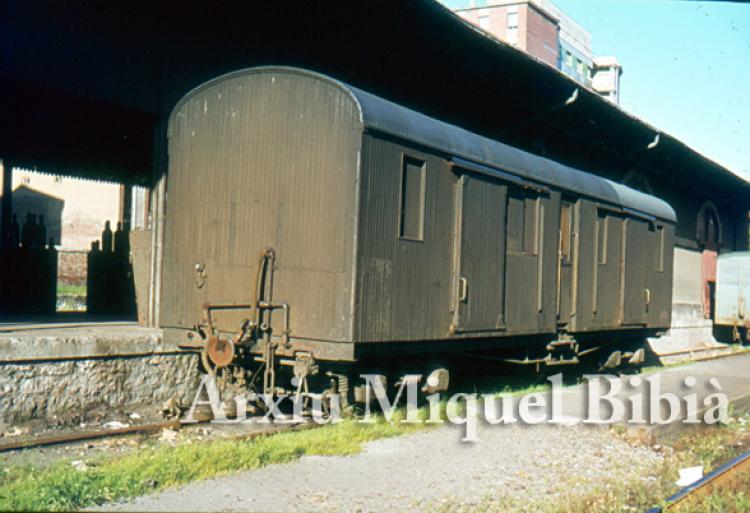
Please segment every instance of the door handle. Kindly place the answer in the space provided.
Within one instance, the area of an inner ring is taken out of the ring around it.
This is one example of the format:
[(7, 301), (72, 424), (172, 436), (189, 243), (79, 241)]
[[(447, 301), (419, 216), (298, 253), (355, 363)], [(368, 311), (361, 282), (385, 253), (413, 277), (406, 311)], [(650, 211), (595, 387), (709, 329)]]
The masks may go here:
[(650, 304), (651, 300), (651, 293), (649, 288), (646, 288), (645, 291), (645, 300), (647, 305)]
[(468, 283), (465, 277), (459, 277), (459, 301), (466, 303), (468, 296)]

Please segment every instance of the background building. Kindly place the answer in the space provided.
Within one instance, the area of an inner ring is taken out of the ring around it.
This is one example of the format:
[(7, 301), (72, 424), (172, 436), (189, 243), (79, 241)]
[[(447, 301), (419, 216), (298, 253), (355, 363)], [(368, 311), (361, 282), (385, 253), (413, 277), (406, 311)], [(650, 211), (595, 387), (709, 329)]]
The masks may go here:
[[(27, 216), (33, 215), (40, 227), (36, 229), (45, 234), (45, 243), (51, 242), (57, 250), (57, 310), (81, 310), (85, 303), (87, 272), (87, 254), (92, 242), (99, 239), (107, 219), (114, 225), (119, 219), (121, 188), (119, 184), (44, 173), (16, 167), (11, 175), (10, 185), (1, 188), (13, 196), (11, 212), (16, 217), (21, 237), (26, 226)], [(0, 202), (4, 196), (0, 194)]]
[(105, 221), (109, 220), (113, 223), (118, 222), (120, 188), (119, 184), (94, 181), (49, 174), (17, 168), (13, 175), (12, 188), (14, 196), (13, 211), (21, 222), (25, 219), (27, 213), (44, 216), (48, 237), (52, 239), (59, 250), (66, 251), (87, 251), (92, 241), (98, 239), (104, 227)]
[(474, 7), (456, 10), (457, 14), (503, 41), (513, 45), (533, 56), (554, 67), (558, 67), (560, 51), (559, 42), (559, 20), (536, 2), (526, 0), (522, 1), (498, 1), (483, 7)]
[(556, 68), (582, 85), (593, 90), (614, 103), (619, 103), (619, 91), (622, 68), (615, 57), (594, 57), (591, 34), (549, 0), (488, 0), (480, 4), (472, 0), (468, 7), (454, 10), (458, 15), (499, 39), (517, 47), (532, 56)]
[(594, 57), (594, 68), (592, 84), (593, 89), (602, 96), (608, 99), (614, 103), (619, 105), (620, 87), (620, 77), (622, 74), (622, 69), (616, 57), (611, 56)]

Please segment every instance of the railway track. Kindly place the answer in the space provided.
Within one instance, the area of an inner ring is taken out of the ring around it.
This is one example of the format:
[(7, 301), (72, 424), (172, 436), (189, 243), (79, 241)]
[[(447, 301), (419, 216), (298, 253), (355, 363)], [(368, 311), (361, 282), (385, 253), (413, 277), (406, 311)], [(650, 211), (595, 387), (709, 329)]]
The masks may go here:
[(180, 429), (182, 425), (181, 421), (177, 420), (162, 422), (131, 426), (122, 428), (82, 431), (59, 435), (47, 436), (22, 440), (0, 444), (0, 453), (5, 453), (25, 449), (78, 442), (83, 441), (121, 436), (132, 434), (149, 433), (157, 432), (163, 429)]
[[(0, 444), (0, 454), (19, 450), (56, 445), (61, 445), (91, 440), (111, 438), (134, 434), (155, 433), (165, 429), (178, 430), (185, 426), (191, 426), (205, 424), (210, 421), (204, 421), (186, 424), (179, 420), (173, 420), (164, 422), (154, 423), (115, 429), (76, 432), (72, 433), (22, 440), (15, 442)], [(310, 422), (302, 424), (285, 424), (281, 425), (269, 424), (267, 428), (261, 430), (225, 436), (224, 439), (235, 440), (249, 440), (288, 431), (296, 431), (310, 429), (320, 425)]]
[(750, 450), (708, 474), (698, 481), (684, 488), (674, 495), (667, 499), (665, 505), (656, 507), (646, 513), (668, 513), (672, 511), (676, 511), (685, 506), (689, 505), (691, 501), (699, 500), (715, 491), (719, 491), (728, 486), (734, 478), (743, 472), (750, 472)]

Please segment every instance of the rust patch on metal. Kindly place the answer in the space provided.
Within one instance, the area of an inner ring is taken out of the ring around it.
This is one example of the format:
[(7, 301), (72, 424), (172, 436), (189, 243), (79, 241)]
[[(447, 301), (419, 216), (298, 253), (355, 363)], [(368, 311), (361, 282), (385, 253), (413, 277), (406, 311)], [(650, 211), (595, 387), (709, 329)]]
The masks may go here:
[(231, 363), (234, 357), (234, 344), (229, 340), (215, 336), (209, 338), (207, 345), (207, 348), (209, 359), (219, 368), (225, 367)]

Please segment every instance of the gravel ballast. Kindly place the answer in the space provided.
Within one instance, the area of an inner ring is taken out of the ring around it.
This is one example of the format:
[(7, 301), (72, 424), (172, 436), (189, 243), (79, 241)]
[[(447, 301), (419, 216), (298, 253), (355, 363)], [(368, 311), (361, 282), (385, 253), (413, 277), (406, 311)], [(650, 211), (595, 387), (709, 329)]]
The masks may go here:
[(608, 428), (583, 426), (515, 425), (479, 426), (479, 443), (461, 443), (463, 432), (460, 426), (447, 425), (436, 429), (368, 443), (360, 454), (353, 456), (329, 457), (307, 456), (293, 462), (194, 483), (127, 502), (104, 505), (101, 509), (115, 511), (242, 511), (275, 512), (318, 511), (352, 512), (434, 511), (441, 508), (468, 507), (506, 498), (521, 498), (528, 501), (547, 500), (554, 495), (590, 489), (593, 483), (616, 479), (647, 479), (663, 459), (659, 453), (645, 446), (632, 446)]

